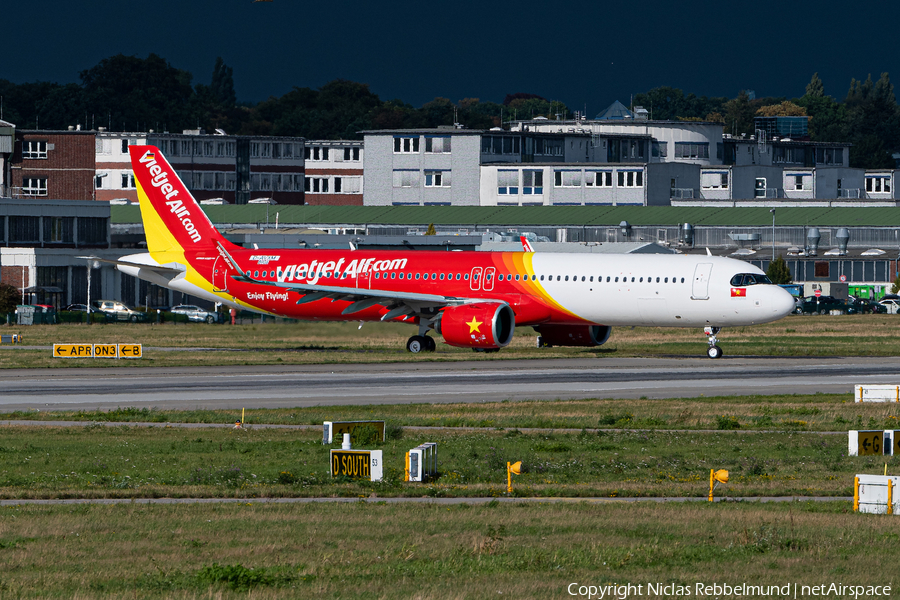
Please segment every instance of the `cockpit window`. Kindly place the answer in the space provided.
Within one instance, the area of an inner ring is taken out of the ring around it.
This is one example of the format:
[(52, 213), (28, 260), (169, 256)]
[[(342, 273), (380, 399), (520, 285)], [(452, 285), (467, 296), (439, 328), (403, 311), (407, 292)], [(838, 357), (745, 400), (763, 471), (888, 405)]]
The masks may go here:
[(758, 284), (771, 284), (771, 282), (767, 276), (763, 274), (736, 274), (731, 280), (731, 285), (736, 287), (753, 285)]

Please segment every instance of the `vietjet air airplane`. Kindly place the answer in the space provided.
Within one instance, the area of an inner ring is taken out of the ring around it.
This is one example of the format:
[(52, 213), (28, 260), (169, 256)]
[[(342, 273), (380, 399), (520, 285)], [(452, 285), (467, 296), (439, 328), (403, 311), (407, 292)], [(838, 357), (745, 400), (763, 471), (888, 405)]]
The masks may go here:
[(721, 327), (750, 325), (774, 321), (788, 315), (795, 307), (790, 293), (770, 283), (761, 270), (742, 261), (710, 256), (668, 255), (607, 255), (517, 252), (479, 252), (281, 249), (246, 249), (228, 242), (214, 227), (156, 146), (129, 146), (149, 252), (113, 261), (122, 272), (193, 296), (267, 314), (307, 320), (399, 321), (416, 325), (419, 331), (406, 342), (409, 352), (433, 351), (437, 345), (428, 334), (433, 329), (449, 345), (493, 352), (509, 344), (516, 326), (534, 326), (544, 345), (595, 346), (605, 343), (613, 326), (704, 327), (708, 338), (708, 357), (717, 358), (723, 355), (715, 337)]

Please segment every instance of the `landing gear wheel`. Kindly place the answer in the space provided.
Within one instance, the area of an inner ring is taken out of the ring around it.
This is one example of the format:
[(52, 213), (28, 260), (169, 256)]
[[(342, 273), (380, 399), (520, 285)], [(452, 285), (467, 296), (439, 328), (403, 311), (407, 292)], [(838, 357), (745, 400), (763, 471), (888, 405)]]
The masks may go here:
[(409, 337), (407, 344), (407, 350), (412, 353), (419, 353), (426, 350), (427, 346), (427, 338), (423, 336), (417, 336)]
[(423, 336), (425, 343), (425, 350), (429, 352), (434, 352), (436, 349), (436, 343), (434, 339), (428, 336)]
[(707, 353), (708, 357), (712, 359), (716, 359), (722, 357), (723, 353), (720, 347), (716, 345), (708, 347)]
[(719, 327), (712, 327), (708, 326), (704, 328), (704, 332), (707, 336), (708, 345), (707, 354), (709, 358), (714, 359), (720, 358), (723, 354), (722, 350), (717, 344), (717, 335), (721, 328)]

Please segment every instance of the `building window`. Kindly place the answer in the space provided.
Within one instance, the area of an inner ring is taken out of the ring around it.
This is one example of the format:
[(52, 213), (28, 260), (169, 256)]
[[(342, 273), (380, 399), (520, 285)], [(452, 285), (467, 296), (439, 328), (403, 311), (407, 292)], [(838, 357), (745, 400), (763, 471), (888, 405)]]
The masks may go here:
[(554, 187), (581, 187), (582, 183), (582, 172), (579, 170), (556, 170), (554, 173)]
[(806, 156), (806, 147), (795, 147), (775, 146), (773, 149), (773, 163), (791, 163), (800, 165), (804, 165)]
[(359, 148), (343, 148), (343, 161), (353, 161), (358, 162), (360, 159), (360, 155)]
[(812, 175), (808, 173), (786, 173), (784, 176), (784, 188), (787, 190), (806, 190), (808, 191), (812, 189)]
[(257, 142), (250, 142), (250, 154), (251, 158), (256, 158), (260, 157), (261, 148), (261, 144)]
[(191, 142), (188, 140), (181, 140), (181, 156), (185, 156), (187, 157), (191, 156)]
[(637, 160), (644, 160), (644, 145), (643, 141), (637, 140), (621, 140), (621, 158), (623, 161), (628, 159)]
[(591, 187), (612, 187), (612, 171), (585, 171), (585, 185)]
[(47, 178), (24, 178), (23, 181), (22, 193), (25, 195), (36, 196), (47, 196)]
[(360, 183), (361, 179), (360, 177), (334, 177), (334, 189), (335, 193), (342, 193), (351, 194), (360, 193), (361, 189)]
[(729, 183), (729, 175), (727, 171), (710, 171), (710, 172), (701, 172), (701, 189), (728, 189)]
[(402, 188), (419, 187), (420, 172), (417, 170), (394, 170), (392, 179), (394, 188)]
[(675, 142), (675, 158), (702, 159), (709, 159), (709, 142)]
[(451, 153), (451, 136), (441, 136), (439, 137), (425, 137), (425, 153)]
[(754, 197), (759, 198), (763, 198), (767, 197), (767, 183), (766, 178), (756, 178), (755, 182), (755, 186)]
[(623, 171), (621, 170), (617, 172), (617, 177), (618, 187), (643, 187), (643, 171)]
[(419, 137), (417, 136), (412, 137), (406, 136), (396, 136), (393, 138), (394, 144), (394, 153), (419, 153)]
[(121, 142), (121, 152), (122, 154), (126, 154), (128, 153), (128, 149), (129, 143), (128, 139), (122, 139)]
[(839, 166), (843, 165), (843, 148), (816, 148), (816, 164), (835, 165)]
[(425, 187), (450, 187), (451, 183), (451, 176), (449, 171), (426, 170), (424, 173), (425, 177)]
[(518, 155), (520, 152), (520, 138), (509, 136), (482, 136), (482, 147), (481, 152), (484, 154), (509, 154)]
[(888, 193), (891, 191), (890, 176), (866, 176), (866, 192), (883, 193)]
[[(48, 243), (74, 243), (74, 217), (44, 217), (43, 221), (44, 231), (44, 241)], [(64, 272), (66, 267), (62, 267)], [(64, 288), (66, 286), (59, 286)]]
[(667, 157), (667, 142), (654, 140), (652, 143), (651, 153), (652, 157)]
[(106, 173), (102, 173), (95, 176), (95, 188), (100, 190), (103, 186), (103, 181), (105, 178), (107, 174)]
[(47, 159), (47, 141), (24, 140), (22, 144), (22, 153), (23, 159)]
[(135, 184), (133, 174), (127, 173), (121, 173), (121, 189), (131, 189), (135, 188)]
[(498, 195), (517, 195), (519, 182), (518, 179), (519, 170), (498, 170)]
[(537, 170), (523, 170), (523, 194), (528, 195), (542, 195), (543, 191), (543, 171)]
[(304, 151), (304, 156), (306, 160), (317, 161), (325, 161), (329, 160), (329, 148), (327, 147), (311, 146), (313, 147), (306, 147)]

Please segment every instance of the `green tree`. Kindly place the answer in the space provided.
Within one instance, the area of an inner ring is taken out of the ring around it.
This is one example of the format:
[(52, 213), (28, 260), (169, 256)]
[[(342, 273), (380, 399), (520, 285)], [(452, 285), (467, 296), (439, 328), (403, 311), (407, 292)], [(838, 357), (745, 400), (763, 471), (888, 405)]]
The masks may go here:
[(810, 137), (814, 141), (826, 141), (835, 142), (846, 141), (845, 133), (846, 107), (829, 96), (815, 96), (805, 95), (794, 103), (804, 108), (809, 116)]
[(430, 223), (424, 235), (429, 236), (437, 235), (436, 234), (436, 230), (433, 223)]
[(222, 57), (217, 57), (214, 67), (210, 87), (214, 98), (221, 107), (228, 108), (234, 107), (236, 103), (236, 96), (234, 88), (233, 69), (224, 64)]
[(113, 130), (144, 130), (152, 128), (176, 131), (197, 126), (200, 117), (192, 110), (193, 90), (191, 84), (192, 74), (174, 67), (158, 55), (152, 53), (145, 59), (121, 54), (101, 60), (97, 65), (80, 73), (86, 97), (86, 102), (97, 119), (98, 124), (107, 125)]
[(791, 274), (786, 262), (780, 254), (778, 258), (771, 262), (766, 272), (766, 274), (774, 284), (788, 284), (792, 282)]
[(768, 105), (762, 106), (757, 110), (756, 115), (769, 117), (776, 116), (806, 116), (806, 111), (805, 107), (800, 106), (790, 101), (785, 101), (778, 104)]
[(743, 133), (749, 134), (755, 131), (753, 119), (756, 113), (756, 107), (752, 104), (748, 93), (742, 90), (739, 94), (737, 98), (730, 100), (723, 105), (725, 120), (725, 131), (737, 136)]
[(900, 290), (900, 274), (899, 272), (897, 276), (895, 279), (892, 284), (890, 291), (891, 294), (897, 294)]
[(21, 300), (21, 294), (14, 286), (0, 282), (0, 315), (4, 315), (15, 311), (17, 305)]
[(852, 79), (850, 88), (844, 103), (847, 115), (844, 130), (844, 140), (853, 143), (850, 152), (850, 166), (856, 168), (888, 168), (893, 166), (891, 151), (900, 145), (900, 114), (893, 89), (888, 73), (882, 73), (878, 81), (873, 83), (871, 75), (863, 82)]
[(819, 77), (817, 71), (812, 77), (810, 83), (806, 85), (805, 95), (811, 97), (824, 97), (824, 86), (822, 81)]

